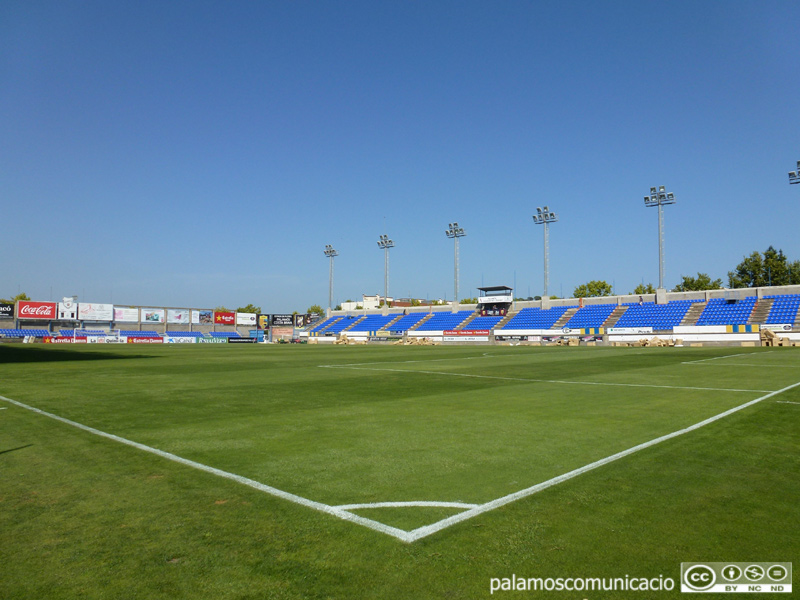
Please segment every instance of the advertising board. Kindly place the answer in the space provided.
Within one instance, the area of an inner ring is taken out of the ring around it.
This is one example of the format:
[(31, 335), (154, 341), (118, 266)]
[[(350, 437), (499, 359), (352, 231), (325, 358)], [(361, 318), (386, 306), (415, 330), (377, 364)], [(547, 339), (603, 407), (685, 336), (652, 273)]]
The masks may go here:
[(14, 317), (14, 304), (10, 304), (2, 303), (0, 306), (0, 319), (10, 319)]
[(18, 318), (26, 320), (32, 319), (41, 320), (54, 320), (57, 315), (57, 305), (53, 302), (43, 302), (21, 301), (18, 304)]
[(256, 321), (257, 315), (254, 313), (236, 313), (236, 325), (252, 326), (256, 326)]
[(242, 337), (237, 338), (232, 336), (231, 338), (227, 338), (227, 342), (230, 344), (256, 343), (256, 338)]
[(113, 320), (114, 316), (114, 309), (113, 305), (109, 304), (79, 303), (78, 308), (78, 319), (82, 321), (102, 321), (109, 322)]
[(490, 330), (448, 330), (443, 332), (444, 336), (454, 337), (463, 336), (480, 336), (487, 337), (491, 334)]
[(147, 323), (151, 324), (156, 323), (165, 323), (165, 309), (145, 308), (141, 308), (141, 320), (143, 323)]
[(139, 308), (114, 307), (114, 321), (119, 323), (132, 322), (139, 322)]
[(272, 314), (271, 317), (271, 324), (274, 328), (276, 326), (285, 327), (294, 327), (294, 315), (290, 314)]
[(190, 313), (189, 309), (167, 309), (167, 323), (172, 324), (189, 324), (190, 320)]
[(211, 324), (214, 322), (213, 311), (211, 310), (192, 310), (191, 319), (192, 324)]
[(163, 344), (164, 340), (160, 337), (156, 338), (144, 337), (126, 337), (126, 343), (131, 344)]
[(231, 325), (235, 325), (235, 313), (231, 312), (214, 312), (214, 324)]

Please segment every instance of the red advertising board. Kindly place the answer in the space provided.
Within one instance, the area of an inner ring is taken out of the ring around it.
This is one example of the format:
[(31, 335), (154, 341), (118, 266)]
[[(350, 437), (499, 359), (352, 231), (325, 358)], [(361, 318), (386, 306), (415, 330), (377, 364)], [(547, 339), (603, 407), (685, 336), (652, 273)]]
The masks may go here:
[(235, 313), (231, 312), (214, 312), (214, 324), (235, 325)]
[(129, 344), (161, 344), (165, 341), (160, 337), (155, 338), (151, 337), (127, 337), (126, 341)]
[(450, 330), (442, 332), (444, 336), (487, 336), (491, 334), (490, 330)]
[(17, 318), (21, 320), (37, 319), (40, 320), (52, 320), (56, 319), (57, 313), (57, 304), (52, 302), (44, 302), (18, 301), (18, 311)]
[(57, 344), (87, 343), (86, 338), (74, 338), (52, 337), (43, 338), (44, 343)]

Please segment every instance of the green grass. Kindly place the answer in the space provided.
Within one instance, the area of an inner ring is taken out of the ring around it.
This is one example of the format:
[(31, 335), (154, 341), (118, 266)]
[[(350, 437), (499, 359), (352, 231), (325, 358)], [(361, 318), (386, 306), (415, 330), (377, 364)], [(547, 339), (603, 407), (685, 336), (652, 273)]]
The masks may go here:
[[(793, 525), (800, 515), (799, 405), (775, 401), (800, 402), (800, 386), (701, 428), (411, 543), (114, 442), (0, 400), (0, 418), (0, 598), (488, 598), (490, 577), (625, 576), (678, 578), (681, 561), (794, 560), (800, 547)], [(258, 347), (236, 346), (118, 347), (49, 347), (0, 345), (0, 395), (65, 418), (328, 505), (407, 501), (487, 502), (695, 423), (800, 381), (800, 353), (795, 349), (412, 347)], [(358, 508), (356, 514), (408, 531), (461, 512), (449, 508)], [(632, 592), (602, 593), (602, 598), (630, 598)], [(677, 591), (653, 593), (664, 598), (681, 596)]]

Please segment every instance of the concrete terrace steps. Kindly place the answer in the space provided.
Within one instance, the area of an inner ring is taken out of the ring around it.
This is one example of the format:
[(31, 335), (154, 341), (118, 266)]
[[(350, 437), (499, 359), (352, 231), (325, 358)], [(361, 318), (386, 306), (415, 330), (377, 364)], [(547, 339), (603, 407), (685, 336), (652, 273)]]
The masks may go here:
[(505, 317), (492, 329), (497, 330), (501, 330), (513, 317), (517, 315), (519, 311), (513, 312), (509, 311)]
[(353, 323), (352, 323), (345, 328), (339, 333), (343, 333), (348, 331), (353, 327), (366, 319), (366, 316), (361, 316), (353, 321)]
[(346, 317), (342, 316), (333, 321), (325, 327), (314, 332), (316, 334), (320, 334), (322, 333), (337, 323), (341, 321), (341, 320)]
[(552, 329), (562, 329), (565, 325), (579, 309), (581, 307), (569, 307), (563, 314), (559, 319), (552, 327)]
[(691, 306), (684, 316), (680, 324), (682, 326), (694, 326), (705, 309), (708, 304), (705, 302), (695, 302)]
[(434, 313), (431, 312), (426, 316), (421, 319), (416, 323), (408, 329), (408, 331), (412, 331), (417, 329), (418, 327), (426, 322), (431, 319)]
[(480, 311), (476, 310), (462, 322), (457, 326), (456, 325), (455, 330), (461, 330), (473, 320), (478, 316), (480, 315)]
[(602, 327), (607, 328), (615, 327), (614, 326), (625, 312), (628, 307), (623, 305), (618, 305), (614, 310), (609, 316), (603, 324)]
[(750, 324), (765, 324), (771, 308), (774, 303), (774, 299), (770, 298), (762, 298), (756, 302), (747, 322)]
[(383, 327), (383, 330), (387, 331), (391, 331), (391, 327), (406, 315), (405, 315), (401, 313), (397, 315), (397, 317), (388, 323)]

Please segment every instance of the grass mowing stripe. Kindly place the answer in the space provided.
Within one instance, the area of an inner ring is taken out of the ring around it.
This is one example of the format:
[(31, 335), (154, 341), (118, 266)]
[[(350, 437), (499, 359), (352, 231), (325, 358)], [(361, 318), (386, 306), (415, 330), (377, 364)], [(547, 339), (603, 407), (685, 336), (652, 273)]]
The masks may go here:
[(408, 542), (408, 532), (350, 513), (345, 510), (307, 499), (238, 475), (183, 458), (176, 455), (81, 424), (0, 395), (0, 399), (40, 415), (45, 416), (95, 435), (109, 439), (158, 456), (241, 484), (266, 493), (342, 519), (356, 523)]
[(704, 391), (725, 392), (764, 393), (774, 392), (774, 390), (715, 388), (690, 386), (677, 386), (645, 384), (603, 382), (535, 379), (509, 377), (447, 372), (443, 371), (411, 370), (383, 368), (367, 368), (361, 367), (324, 365), (325, 368), (339, 368), (355, 370), (380, 371), (439, 375), (522, 382), (579, 385), (588, 385), (646, 388)]
[(433, 524), (416, 529), (410, 532), (413, 542), (451, 526), (531, 495), (587, 472), (660, 443), (698, 429), (758, 403), (799, 386), (800, 381), (718, 414), (686, 428), (660, 437), (607, 457), (541, 483), (486, 503), (476, 508), (468, 510)]

